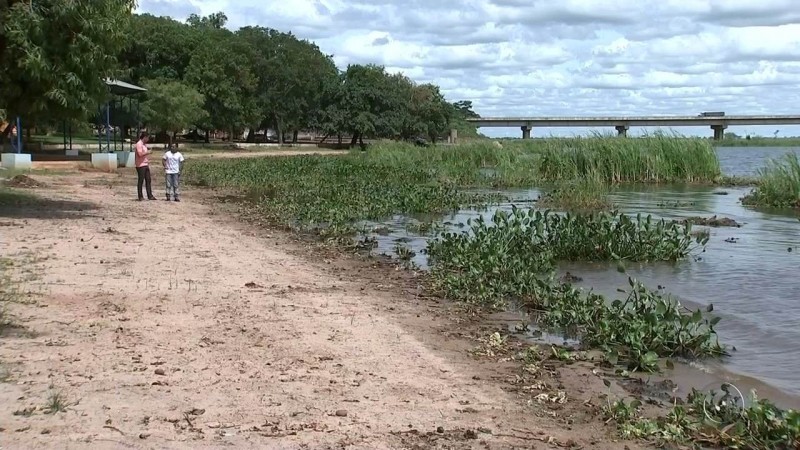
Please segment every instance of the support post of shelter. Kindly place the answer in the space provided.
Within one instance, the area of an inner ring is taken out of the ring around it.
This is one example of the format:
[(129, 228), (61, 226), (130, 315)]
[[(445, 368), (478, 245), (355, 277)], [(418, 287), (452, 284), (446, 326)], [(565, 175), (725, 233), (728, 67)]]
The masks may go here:
[(63, 136), (63, 148), (66, 156), (78, 156), (79, 152), (73, 149), (72, 140), (72, 128), (71, 123), (64, 119), (63, 124), (63, 128), (62, 132)]
[(530, 139), (531, 137), (531, 133), (532, 127), (528, 126), (523, 126), (521, 127), (522, 133), (522, 139)]
[(629, 125), (617, 125), (619, 126), (615, 126), (615, 128), (618, 134), (618, 136), (622, 137), (626, 137), (629, 129)]
[(16, 122), (14, 128), (16, 135), (12, 139), (12, 144), (11, 142), (13, 153), (19, 154), (22, 153), (22, 148), (23, 144), (22, 137), (23, 132), (21, 124), (21, 118), (17, 115)]
[[(0, 164), (4, 169), (13, 170), (30, 170), (32, 166), (31, 154), (22, 154), (23, 146), (22, 136), (23, 132), (21, 119), (18, 115), (16, 118), (16, 122), (12, 131), (16, 133), (16, 135), (12, 137), (11, 148), (12, 146), (12, 153), (2, 153), (0, 156)], [(11, 124), (6, 126), (12, 126)]]
[(722, 140), (724, 137), (724, 131), (727, 127), (727, 125), (712, 125), (711, 128), (713, 130), (714, 134), (713, 140)]

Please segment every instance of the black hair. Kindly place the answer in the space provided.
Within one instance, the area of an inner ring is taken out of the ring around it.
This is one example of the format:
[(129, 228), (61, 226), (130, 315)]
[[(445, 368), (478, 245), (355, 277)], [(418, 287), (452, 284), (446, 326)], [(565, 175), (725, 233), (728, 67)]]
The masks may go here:
[(142, 131), (139, 135), (139, 140), (145, 139), (144, 138), (149, 136), (149, 135), (146, 131)]

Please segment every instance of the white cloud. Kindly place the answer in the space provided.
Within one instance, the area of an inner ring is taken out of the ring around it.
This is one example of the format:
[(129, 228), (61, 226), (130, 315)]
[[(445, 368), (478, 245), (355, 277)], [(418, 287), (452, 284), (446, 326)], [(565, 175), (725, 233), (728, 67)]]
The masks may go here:
[[(301, 37), (313, 40), (343, 68), (349, 63), (379, 63), (394, 71), (401, 71), (417, 81), (438, 83), (450, 100), (472, 99), (481, 115), (526, 116), (645, 114), (694, 114), (708, 110), (723, 110), (730, 114), (794, 113), (800, 100), (800, 11), (793, 0), (665, 0), (656, 3), (633, 0), (480, 0), (283, 0), (275, 3), (252, 0), (140, 0), (140, 10), (183, 19), (191, 13), (208, 14), (222, 10), (228, 15), (230, 28), (257, 24), (292, 32)], [(783, 134), (800, 134), (800, 130), (782, 126)], [(512, 136), (519, 130), (501, 130)]]

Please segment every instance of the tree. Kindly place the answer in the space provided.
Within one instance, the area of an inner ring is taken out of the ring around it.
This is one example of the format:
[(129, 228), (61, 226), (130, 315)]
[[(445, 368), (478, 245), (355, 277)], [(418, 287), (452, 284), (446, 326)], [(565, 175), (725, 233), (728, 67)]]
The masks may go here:
[(194, 27), (210, 27), (216, 29), (222, 29), (227, 23), (228, 19), (227, 15), (222, 12), (217, 12), (205, 17), (201, 17), (196, 14), (191, 14), (187, 20), (188, 24)]
[(479, 133), (476, 126), (466, 121), (469, 118), (480, 118), (480, 115), (473, 111), (473, 106), (471, 101), (457, 101), (452, 104), (453, 116), (451, 120), (451, 127), (457, 131), (459, 136), (476, 138), (477, 137), (486, 137)]
[(409, 111), (412, 84), (409, 79), (401, 75), (388, 75), (383, 66), (371, 65), (350, 65), (344, 73), (340, 84), (329, 88), (325, 111), (324, 125), (327, 132), (346, 132), (352, 135), (351, 146), (362, 141), (364, 137), (385, 138), (395, 138), (401, 136)]
[(297, 39), (294, 35), (263, 27), (246, 27), (237, 31), (237, 37), (246, 42), (249, 48), (248, 58), (257, 82), (255, 101), (259, 116), (258, 121), (252, 124), (251, 129), (273, 127), (277, 132), (282, 142), (284, 131), (291, 130), (296, 131), (300, 129), (318, 128), (321, 120), (319, 113), (323, 100), (323, 93), (326, 85), (337, 79), (338, 72), (330, 56), (323, 54), (316, 45), (308, 41)]
[(203, 27), (203, 38), (191, 58), (184, 81), (193, 86), (205, 96), (205, 109), (208, 114), (208, 122), (199, 125), (204, 129), (228, 130), (232, 137), (237, 130), (241, 130), (253, 123), (258, 114), (255, 98), (257, 81), (247, 56), (249, 44), (237, 39), (229, 30)]
[(411, 88), (411, 102), (403, 137), (407, 139), (415, 136), (422, 135), (426, 136), (431, 142), (435, 142), (449, 131), (449, 126), (454, 113), (454, 107), (446, 101), (436, 85), (430, 84), (417, 85)]
[(463, 101), (457, 101), (452, 104), (455, 110), (457, 115), (465, 119), (470, 118), (480, 118), (480, 115), (474, 112), (472, 108), (473, 108), (472, 101), (461, 100)]
[(205, 99), (196, 89), (180, 81), (163, 79), (156, 79), (152, 80), (145, 80), (143, 84), (148, 89), (147, 98), (141, 105), (142, 116), (146, 125), (171, 134), (169, 142), (173, 142), (177, 133), (196, 124), (204, 119), (206, 114), (203, 108)]
[(135, 0), (108, 0), (104, 1), (82, 0), (6, 0), (0, 4), (0, 80), (0, 109), (5, 109), (9, 117), (23, 116), (30, 122), (44, 119), (59, 120), (85, 117), (107, 98), (108, 91), (103, 79), (114, 77), (118, 73), (117, 58), (129, 35), (129, 20), (136, 5)]
[(133, 30), (125, 47), (120, 56), (120, 62), (126, 72), (127, 79), (135, 84), (139, 84), (145, 79), (165, 78), (178, 80), (182, 80), (190, 63), (192, 55), (202, 39), (202, 31), (167, 17), (157, 17), (147, 14), (133, 16), (131, 26)]

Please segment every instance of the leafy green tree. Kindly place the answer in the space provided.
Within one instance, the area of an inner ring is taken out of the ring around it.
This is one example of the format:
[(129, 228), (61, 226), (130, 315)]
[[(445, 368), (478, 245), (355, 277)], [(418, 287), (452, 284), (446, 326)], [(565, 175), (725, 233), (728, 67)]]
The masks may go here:
[(129, 23), (136, 0), (107, 0), (103, 1), (85, 0), (4, 0), (0, 6), (0, 109), (5, 109), (9, 116), (24, 116), (30, 123), (47, 118), (59, 120), (86, 116), (106, 99), (108, 91), (103, 79), (117, 76), (117, 58), (130, 34)]
[(194, 27), (210, 27), (216, 29), (222, 29), (227, 23), (228, 19), (227, 15), (222, 12), (217, 12), (205, 17), (198, 16), (197, 14), (191, 14), (187, 20), (188, 24)]
[(389, 75), (381, 65), (349, 65), (340, 84), (329, 89), (324, 124), (327, 132), (344, 132), (352, 135), (351, 146), (366, 138), (396, 138), (401, 136), (407, 123), (413, 85), (409, 79), (401, 75)]
[(249, 45), (227, 30), (210, 27), (201, 24), (203, 38), (192, 56), (186, 72), (185, 81), (194, 87), (205, 96), (205, 109), (208, 114), (208, 121), (197, 125), (206, 130), (212, 129), (227, 130), (232, 136), (238, 131), (242, 130), (253, 123), (258, 115), (255, 98), (257, 81), (248, 58)]
[(455, 110), (457, 115), (465, 119), (468, 118), (480, 118), (480, 115), (474, 112), (473, 109), (472, 101), (463, 100), (461, 101), (457, 101), (452, 104)]
[(451, 120), (454, 114), (454, 107), (446, 101), (437, 86), (430, 83), (412, 87), (411, 92), (411, 102), (409, 111), (407, 115), (406, 126), (403, 137), (407, 139), (416, 136), (423, 135), (434, 143), (449, 132)]
[(170, 138), (170, 142), (173, 142), (177, 133), (204, 120), (206, 113), (204, 107), (205, 99), (197, 90), (181, 81), (164, 79), (155, 79), (153, 80), (146, 80), (142, 83), (148, 89), (147, 98), (142, 104), (141, 112), (145, 124), (160, 131), (167, 132)]
[(201, 35), (202, 31), (167, 17), (157, 17), (147, 14), (133, 16), (131, 26), (131, 33), (126, 47), (120, 56), (120, 62), (126, 70), (126, 78), (135, 84), (139, 84), (146, 79), (163, 78), (181, 80), (185, 77), (186, 70), (190, 63), (192, 55), (202, 39)]
[(251, 129), (275, 128), (281, 140), (285, 131), (296, 131), (300, 129), (318, 128), (321, 121), (319, 113), (322, 106), (323, 94), (326, 85), (337, 78), (338, 72), (330, 56), (323, 54), (316, 45), (308, 41), (297, 39), (294, 35), (263, 27), (246, 27), (237, 31), (237, 36), (249, 45), (248, 58), (257, 82), (255, 101), (259, 119), (251, 125)]
[(476, 138), (484, 138), (487, 137), (479, 133), (477, 127), (465, 120), (469, 118), (478, 118), (481, 116), (473, 111), (473, 106), (471, 101), (456, 101), (452, 105), (453, 116), (451, 120), (451, 127), (456, 130), (457, 130), (459, 137)]

